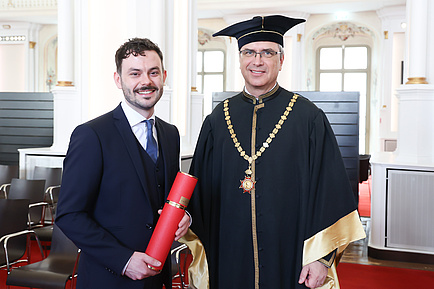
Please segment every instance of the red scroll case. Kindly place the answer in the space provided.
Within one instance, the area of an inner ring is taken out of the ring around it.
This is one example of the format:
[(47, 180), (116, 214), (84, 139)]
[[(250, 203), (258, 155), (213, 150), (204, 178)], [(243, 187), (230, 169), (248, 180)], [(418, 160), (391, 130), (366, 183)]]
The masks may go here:
[(150, 256), (156, 259), (163, 264), (159, 267), (153, 267), (148, 265), (149, 268), (157, 271), (161, 270), (168, 255), (175, 237), (175, 233), (178, 228), (178, 225), (184, 215), (185, 210), (189, 202), (195, 186), (197, 182), (197, 178), (188, 174), (179, 171), (170, 190), (168, 197), (146, 250), (145, 253)]

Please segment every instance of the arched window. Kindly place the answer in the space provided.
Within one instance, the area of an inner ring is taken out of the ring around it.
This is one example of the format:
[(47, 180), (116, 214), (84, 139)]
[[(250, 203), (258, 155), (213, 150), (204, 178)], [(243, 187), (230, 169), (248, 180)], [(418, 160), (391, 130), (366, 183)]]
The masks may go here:
[(212, 110), (212, 92), (221, 92), (225, 91), (226, 83), (226, 45), (224, 39), (211, 37), (212, 31), (205, 28), (198, 28), (198, 37), (197, 66), (196, 71), (197, 69), (196, 87), (198, 92), (204, 94), (204, 115), (208, 115)]
[(197, 76), (196, 83), (198, 92), (205, 94), (205, 98), (211, 98), (212, 92), (220, 92), (224, 91), (225, 83), (225, 53), (223, 50), (199, 49), (197, 55)]
[(350, 22), (339, 22), (329, 24), (319, 29), (313, 34), (312, 41), (312, 46), (316, 54), (315, 61), (315, 71), (314, 76), (315, 82), (315, 90), (322, 91), (356, 91), (360, 93), (359, 110), (359, 154), (369, 153), (370, 113), (371, 86), (372, 82), (371, 77), (371, 48), (376, 40), (374, 33), (368, 28), (363, 26), (359, 26)]
[(365, 153), (365, 145), (366, 141), (365, 134), (367, 130), (367, 97), (369, 94), (370, 72), (370, 48), (367, 46), (359, 46), (353, 45), (351, 46), (341, 45), (337, 46), (319, 47), (317, 54), (317, 84), (316, 86), (319, 91), (357, 91), (360, 93), (359, 112), (360, 117), (359, 124), (360, 131), (359, 138), (359, 152)]

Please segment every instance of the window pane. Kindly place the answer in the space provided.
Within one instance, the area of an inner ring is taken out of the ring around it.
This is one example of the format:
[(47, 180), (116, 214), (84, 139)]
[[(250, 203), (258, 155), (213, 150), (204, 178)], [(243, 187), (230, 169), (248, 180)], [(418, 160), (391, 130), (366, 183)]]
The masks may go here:
[(203, 72), (202, 71), (202, 58), (203, 52), (199, 51), (197, 53), (197, 73)]
[(204, 78), (204, 93), (206, 94), (213, 95), (210, 93), (215, 92), (222, 92), (223, 90), (223, 75), (205, 75)]
[(320, 76), (320, 91), (341, 91), (342, 89), (342, 77), (340, 73), (321, 73)]
[(223, 72), (224, 62), (224, 53), (221, 51), (205, 51), (204, 58), (204, 71), (207, 72)]
[(361, 96), (366, 95), (366, 88), (367, 74), (365, 73), (345, 73), (344, 76), (344, 91), (359, 91)]
[(345, 50), (344, 68), (347, 69), (366, 69), (367, 67), (367, 48), (365, 47), (346, 47)]
[(342, 48), (340, 47), (334, 47), (332, 48), (322, 48), (320, 51), (320, 68), (321, 70), (326, 69), (342, 69)]

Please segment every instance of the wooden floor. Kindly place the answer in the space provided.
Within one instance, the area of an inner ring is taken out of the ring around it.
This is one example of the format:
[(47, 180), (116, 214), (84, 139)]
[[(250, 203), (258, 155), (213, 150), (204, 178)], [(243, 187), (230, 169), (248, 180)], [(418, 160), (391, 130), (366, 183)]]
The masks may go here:
[(370, 218), (361, 217), (362, 221), (367, 237), (366, 239), (360, 240), (349, 245), (345, 251), (343, 256), (341, 262), (362, 264), (387, 266), (391, 267), (411, 269), (434, 271), (434, 265), (432, 264), (409, 263), (383, 260), (376, 259), (369, 257), (367, 253), (368, 249), (368, 243), (370, 223)]

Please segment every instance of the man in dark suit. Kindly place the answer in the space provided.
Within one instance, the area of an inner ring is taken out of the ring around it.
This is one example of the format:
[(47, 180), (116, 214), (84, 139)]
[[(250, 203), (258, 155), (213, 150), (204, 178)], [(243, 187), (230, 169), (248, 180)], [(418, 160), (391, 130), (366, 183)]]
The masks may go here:
[[(64, 165), (63, 180), (58, 205), (56, 222), (65, 234), (82, 250), (79, 263), (77, 288), (95, 289), (102, 288), (162, 288), (163, 284), (171, 289), (170, 260), (166, 262), (161, 274), (149, 268), (161, 266), (158, 261), (144, 253), (151, 236), (159, 215), (159, 210), (163, 205), (178, 171), (180, 146), (178, 129), (174, 126), (165, 122), (154, 115), (154, 106), (162, 96), (166, 72), (163, 66), (163, 57), (159, 47), (147, 39), (134, 38), (123, 44), (117, 51), (115, 55), (117, 70), (114, 74), (115, 84), (124, 92), (125, 100), (112, 111), (77, 127), (72, 134)], [(176, 234), (176, 240), (185, 234), (189, 225), (189, 218), (186, 214), (179, 224)], [(149, 127), (143, 123), (147, 120), (152, 120)]]

